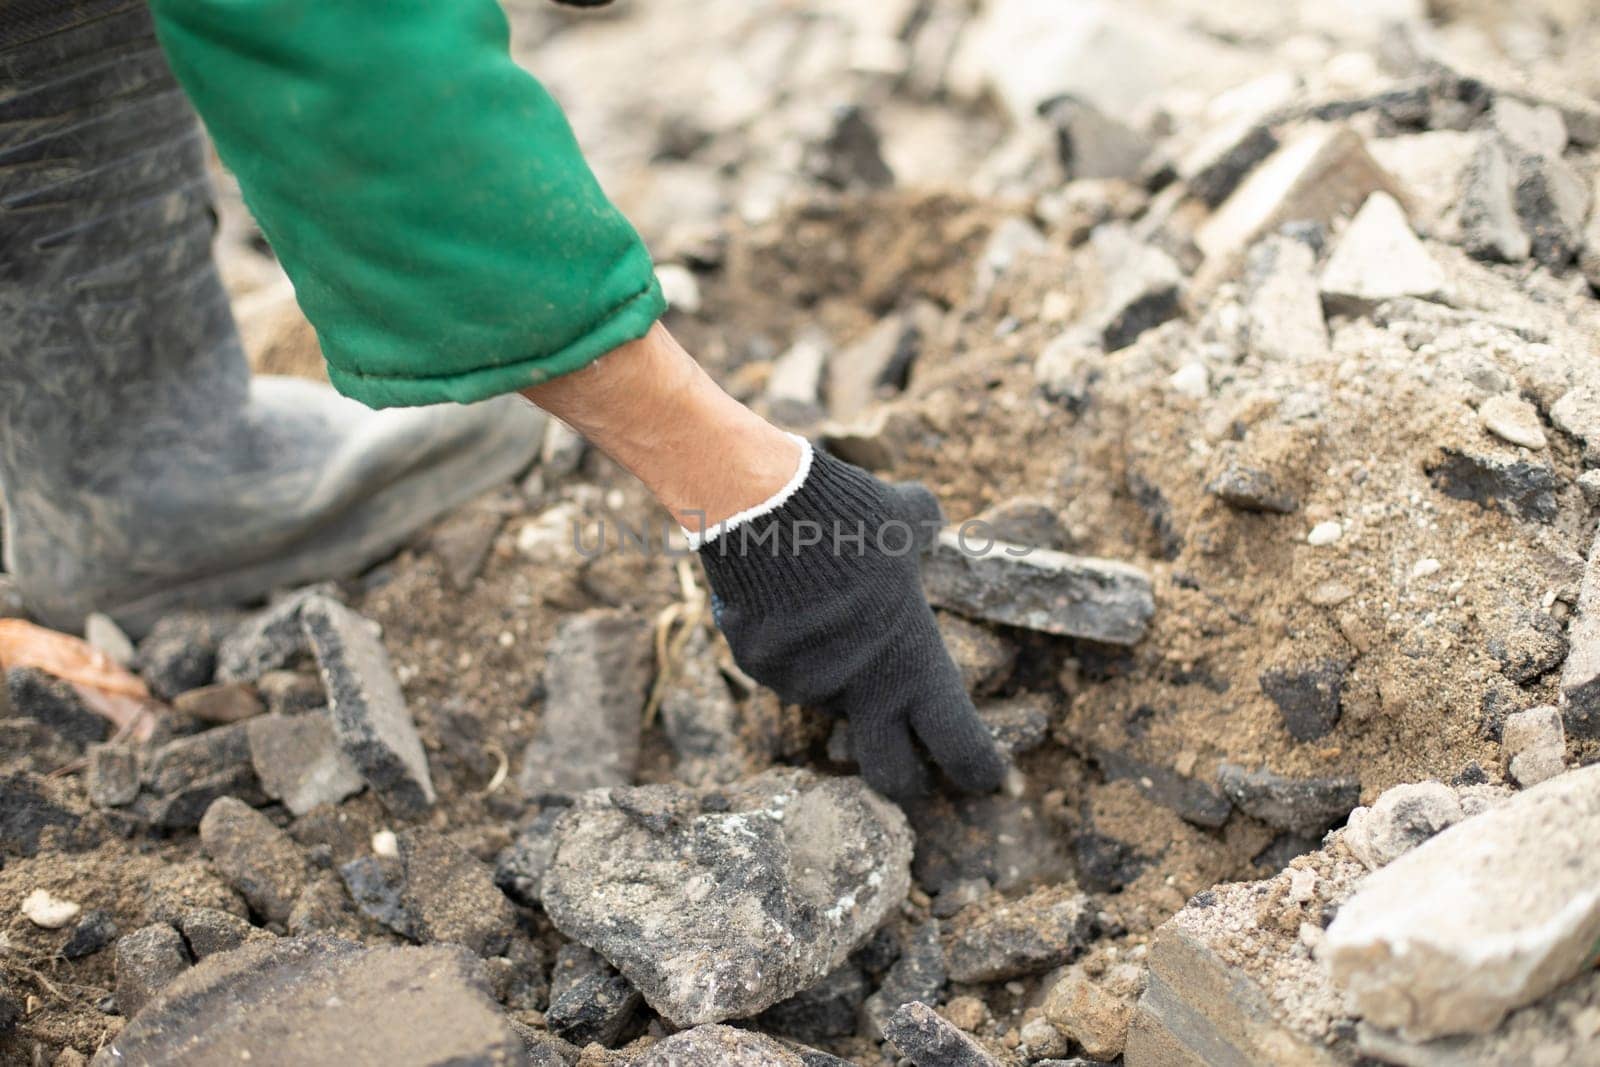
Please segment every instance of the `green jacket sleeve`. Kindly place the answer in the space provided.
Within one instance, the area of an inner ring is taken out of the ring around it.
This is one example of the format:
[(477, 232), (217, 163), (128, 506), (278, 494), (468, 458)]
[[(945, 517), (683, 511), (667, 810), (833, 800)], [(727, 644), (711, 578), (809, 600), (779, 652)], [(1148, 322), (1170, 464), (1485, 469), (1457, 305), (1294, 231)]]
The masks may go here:
[(480, 400), (579, 369), (615, 346), (642, 336), (665, 309), (648, 253), (632, 227), (604, 197), (554, 99), (509, 57), (509, 25), (493, 0), (152, 0), (158, 35), (171, 64), (292, 281), (302, 308), (317, 331), (336, 388), (374, 407)]

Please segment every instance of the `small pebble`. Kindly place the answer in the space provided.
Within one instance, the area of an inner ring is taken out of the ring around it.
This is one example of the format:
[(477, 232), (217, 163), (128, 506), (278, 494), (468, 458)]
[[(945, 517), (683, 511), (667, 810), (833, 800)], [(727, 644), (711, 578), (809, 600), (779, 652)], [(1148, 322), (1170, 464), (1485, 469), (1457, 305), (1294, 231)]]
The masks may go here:
[(372, 834), (371, 845), (374, 855), (382, 857), (396, 857), (399, 853), (397, 836), (392, 830), (381, 830)]
[(1307, 596), (1310, 603), (1320, 607), (1335, 607), (1347, 601), (1355, 596), (1355, 590), (1344, 583), (1334, 580), (1329, 580), (1320, 583), (1311, 589)]
[(1295, 903), (1305, 903), (1313, 899), (1318, 878), (1313, 870), (1302, 868), (1295, 868), (1290, 870), (1288, 898)]
[(1439, 560), (1430, 557), (1419, 560), (1412, 568), (1411, 575), (1414, 580), (1428, 577), (1441, 571), (1442, 565)]
[(47, 890), (40, 888), (32, 891), (24, 900), (21, 906), (21, 913), (36, 926), (46, 929), (59, 929), (76, 919), (82, 907), (76, 902), (56, 897)]
[(1210, 393), (1209, 374), (1204, 364), (1196, 362), (1183, 364), (1169, 379), (1169, 385), (1178, 393), (1198, 400), (1207, 398)]
[(675, 310), (692, 315), (700, 311), (702, 302), (699, 284), (693, 273), (686, 267), (676, 264), (665, 264), (656, 267), (656, 276), (668, 305)]
[(135, 647), (129, 638), (115, 621), (103, 613), (96, 612), (88, 615), (85, 620), (85, 639), (90, 645), (103, 652), (116, 663), (125, 667), (132, 666), (135, 656)]
[(1543, 449), (1547, 442), (1537, 411), (1531, 404), (1511, 394), (1503, 393), (1491, 397), (1484, 401), (1479, 409), (1480, 420), (1488, 432), (1510, 443), (1531, 449)]
[(1331, 545), (1342, 538), (1343, 530), (1340, 522), (1329, 520), (1317, 524), (1307, 535), (1307, 543), (1316, 547)]

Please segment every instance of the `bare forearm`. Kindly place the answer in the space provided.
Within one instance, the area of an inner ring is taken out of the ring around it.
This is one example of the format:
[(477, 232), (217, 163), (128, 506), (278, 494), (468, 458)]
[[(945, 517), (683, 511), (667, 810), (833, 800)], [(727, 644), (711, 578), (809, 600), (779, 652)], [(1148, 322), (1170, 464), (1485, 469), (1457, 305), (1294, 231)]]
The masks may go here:
[(679, 523), (692, 530), (721, 521), (774, 495), (794, 476), (801, 448), (790, 438), (723, 391), (659, 323), (646, 337), (615, 349), (585, 369), (523, 391), (536, 404), (565, 422), (638, 477)]

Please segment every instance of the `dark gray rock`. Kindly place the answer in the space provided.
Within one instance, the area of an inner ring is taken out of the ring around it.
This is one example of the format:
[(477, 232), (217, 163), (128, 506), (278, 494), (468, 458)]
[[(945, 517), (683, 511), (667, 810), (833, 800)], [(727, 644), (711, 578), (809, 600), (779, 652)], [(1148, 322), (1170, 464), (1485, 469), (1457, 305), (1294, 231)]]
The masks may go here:
[(279, 801), (295, 816), (303, 815), (320, 805), (335, 804), (365, 787), (364, 780), (338, 743), (329, 713), (322, 708), (304, 714), (288, 715), (274, 712), (249, 720), (247, 731), (251, 760), (266, 796)]
[(594, 611), (565, 620), (547, 652), (544, 699), (539, 732), (526, 750), (519, 778), (523, 791), (530, 796), (570, 794), (597, 787), (629, 784), (635, 772), (639, 751), (642, 712), (650, 680), (652, 656), (649, 621), (621, 611)]
[(497, 858), (494, 876), (495, 883), (511, 900), (528, 907), (538, 906), (544, 876), (554, 856), (558, 840), (555, 830), (558, 821), (568, 808), (564, 804), (543, 807), (521, 827), (515, 839)]
[(1561, 623), (1543, 611), (1531, 610), (1516, 613), (1507, 625), (1490, 635), (1487, 641), (1487, 649), (1500, 665), (1501, 673), (1517, 684), (1526, 684), (1560, 667), (1568, 655), (1569, 643)]
[(660, 825), (615, 805), (578, 806), (559, 821), (557, 852), (543, 879), (541, 902), (558, 931), (599, 951), (636, 986), (656, 1011), (678, 1026), (752, 1015), (806, 988), (839, 966), (902, 899), (908, 891), (912, 838), (902, 813), (856, 779), (823, 779), (796, 769), (773, 769), (717, 794), (716, 810)]
[(1013, 901), (980, 902), (963, 910), (951, 923), (946, 943), (946, 956), (950, 979), (959, 982), (990, 982), (1037, 974), (1071, 960), (1084, 949), (1098, 924), (1091, 899), (1067, 886), (1050, 886)]
[(79, 747), (106, 740), (112, 723), (90, 710), (71, 684), (35, 668), (18, 667), (5, 671), (5, 684), (12, 715), (29, 718), (46, 726), (61, 738)]
[(1060, 835), (1050, 826), (1034, 803), (1001, 794), (975, 796), (938, 793), (906, 802), (905, 811), (917, 836), (913, 872), (917, 882), (927, 891), (941, 894), (956, 883), (980, 878), (1005, 890), (1033, 883), (1064, 879), (1070, 872), (1070, 865), (1060, 845)]
[(820, 1041), (852, 1034), (857, 1030), (857, 1016), (869, 992), (868, 979), (858, 966), (848, 962), (811, 987), (767, 1009), (760, 1017), (762, 1027), (805, 1041)]
[(61, 949), (61, 955), (68, 960), (80, 959), (99, 952), (117, 938), (118, 928), (111, 914), (101, 909), (91, 909), (82, 914), (68, 939)]
[(116, 942), (115, 959), (115, 995), (118, 1008), (125, 1017), (131, 1019), (172, 981), (192, 965), (182, 937), (171, 925), (161, 922), (149, 925), (122, 937)]
[(987, 528), (985, 532), (998, 541), (1065, 552), (1070, 546), (1071, 536), (1057, 509), (1041, 500), (1025, 497), (1013, 497), (986, 509), (976, 517), (975, 522)]
[(184, 910), (178, 915), (176, 924), (194, 958), (198, 961), (219, 953), (231, 951), (251, 942), (272, 939), (273, 934), (253, 926), (245, 919), (217, 908), (195, 907)]
[(1001, 1067), (1000, 1062), (973, 1038), (946, 1020), (925, 1003), (916, 1002), (902, 1006), (891, 1018), (885, 1028), (886, 1039), (916, 1067)]
[(847, 104), (835, 109), (827, 133), (807, 149), (802, 168), (817, 181), (838, 189), (885, 188), (893, 184), (895, 177), (883, 157), (877, 128), (859, 105)]
[(463, 945), (479, 956), (500, 955), (517, 923), (510, 901), (495, 885), (489, 867), (435, 831), (413, 827), (397, 834), (398, 857), (362, 857), (344, 864), (339, 871), (362, 913), (418, 943), (446, 942)]
[(219, 642), (237, 622), (237, 616), (231, 613), (185, 612), (161, 618), (138, 646), (136, 661), (137, 670), (155, 695), (169, 701), (182, 692), (208, 684), (213, 679)]
[(1237, 463), (1228, 463), (1206, 487), (1206, 491), (1241, 511), (1292, 514), (1299, 506), (1296, 496), (1281, 486), (1270, 472)]
[(643, 1002), (639, 992), (598, 954), (580, 944), (562, 947), (552, 976), (549, 1006), (545, 1014), (547, 1027), (559, 1037), (581, 1047), (594, 1042), (609, 1047), (616, 1045)]
[(169, 829), (196, 827), (214, 800), (229, 795), (253, 806), (267, 802), (250, 760), (246, 723), (239, 723), (171, 741), (150, 755), (144, 767), (144, 782), (149, 795), (139, 797), (139, 811), (155, 825)]
[(1229, 797), (1242, 811), (1278, 829), (1309, 834), (1321, 833), (1344, 819), (1359, 802), (1361, 785), (1355, 777), (1293, 778), (1277, 774), (1264, 768), (1251, 772), (1237, 765), (1223, 763), (1218, 766), (1218, 782)]
[(1119, 892), (1138, 878), (1154, 858), (1139, 851), (1134, 845), (1098, 831), (1087, 820), (1073, 837), (1074, 856), (1079, 885), (1090, 892), (1103, 893)]
[(218, 646), (216, 657), (216, 677), (221, 682), (256, 681), (266, 672), (285, 667), (311, 651), (301, 617), (302, 609), (314, 600), (328, 599), (338, 603), (338, 590), (332, 583), (323, 583), (292, 592), (275, 600), (266, 608), (249, 616), (232, 628)]
[(1179, 175), (1186, 181), (1189, 193), (1211, 208), (1219, 207), (1254, 168), (1276, 150), (1279, 143), (1270, 126), (1251, 116), (1244, 116), (1239, 120), (1225, 124), (1203, 138), (1178, 164)]
[(482, 965), (463, 950), (449, 946), (364, 948), (357, 944), (325, 936), (265, 940), (210, 957), (178, 978), (107, 1046), (110, 1062), (128, 1064), (242, 1062), (274, 1067), (328, 1062), (330, 1050), (338, 1050), (337, 1061), (351, 1064), (442, 1064), (505, 1067), (524, 1063), (523, 1046), (488, 995)]
[(768, 1036), (723, 1025), (703, 1025), (678, 1033), (655, 1045), (637, 1061), (637, 1067), (811, 1067), (811, 1063), (799, 1052)]
[(482, 571), (504, 521), (504, 516), (488, 508), (473, 508), (459, 512), (443, 521), (431, 534), (428, 543), (442, 565), (446, 577), (453, 589), (463, 591), (469, 589)]
[[(0, 707), (0, 771), (29, 771), (48, 775), (79, 760), (81, 749), (65, 740), (45, 725), (29, 718), (4, 717), (4, 706)], [(5, 699), (0, 695), (0, 705)], [(5, 692), (0, 685), (0, 694)]]
[(988, 541), (980, 535), (963, 539), (959, 531), (943, 531), (923, 564), (924, 589), (935, 604), (966, 615), (1033, 630), (1120, 645), (1133, 645), (1142, 637), (1155, 607), (1148, 576), (1137, 568), (1121, 563)]
[(867, 998), (864, 1007), (865, 1020), (869, 1025), (869, 1034), (881, 1035), (895, 1012), (906, 1004), (917, 1001), (937, 1003), (949, 978), (940, 923), (934, 918), (907, 929), (900, 956), (890, 968), (880, 987)]
[(221, 797), (212, 804), (200, 822), (199, 835), (202, 849), (225, 880), (243, 896), (255, 912), (270, 922), (285, 922), (306, 882), (306, 866), (304, 857), (292, 839), (261, 813), (232, 797)]
[(300, 606), (299, 621), (316, 658), (327, 695), (334, 733), (343, 752), (390, 812), (405, 818), (417, 818), (435, 803), (435, 795), (423, 746), (382, 643), (372, 624), (336, 601), (323, 596), (311, 596)]
[(25, 998), (8, 976), (0, 975), (0, 1038), (9, 1035), (14, 1029), (16, 1025), (26, 1015), (26, 1005)]
[(1204, 827), (1217, 828), (1225, 824), (1232, 810), (1232, 803), (1220, 786), (1181, 774), (1169, 767), (1142, 760), (1127, 753), (1107, 748), (1096, 748), (1093, 757), (1108, 781), (1128, 780), (1133, 782), (1148, 799), (1170, 809), (1188, 821)]
[(989, 702), (978, 708), (978, 714), (1002, 751), (1012, 756), (1025, 754), (1038, 748), (1048, 740), (1051, 722), (1050, 707), (1047, 697), (1025, 694), (1014, 698)]
[(744, 737), (746, 720), (715, 661), (709, 637), (704, 627), (696, 627), (683, 647), (677, 670), (664, 690), (659, 707), (661, 725), (679, 759), (675, 777), (694, 786), (734, 782), (754, 771), (757, 765), (769, 762)]
[(1104, 290), (1099, 303), (1090, 316), (1090, 325), (1107, 352), (1116, 351), (1131, 345), (1144, 332), (1178, 316), (1181, 310), (1182, 271), (1172, 258), (1158, 249), (1135, 239), (1123, 227), (1108, 225), (1095, 229), (1092, 240), (1101, 262), (1105, 279)]
[(140, 790), (141, 770), (138, 750), (129, 746), (103, 744), (89, 746), (85, 774), (85, 787), (91, 803), (100, 808), (119, 807), (133, 802)]
[(1259, 676), (1261, 690), (1278, 709), (1288, 732), (1295, 740), (1305, 742), (1323, 737), (1333, 730), (1340, 718), (1342, 687), (1348, 664), (1344, 659), (1322, 658), (1308, 663), (1270, 668)]
[(1523, 459), (1465, 453), (1451, 448), (1445, 448), (1439, 461), (1428, 466), (1426, 470), (1434, 486), (1450, 497), (1474, 502), (1486, 507), (1503, 507), (1519, 517), (1545, 522), (1553, 521), (1557, 513), (1556, 493), (1560, 486), (1550, 466)]
[(91, 835), (83, 832), (79, 826), (83, 813), (45, 779), (26, 772), (14, 772), (0, 777), (0, 856), (34, 856), (46, 843), (59, 848), (78, 848), (90, 843)]
[(1590, 192), (1582, 176), (1560, 155), (1521, 154), (1514, 162), (1515, 174), (1514, 201), (1519, 219), (1531, 242), (1531, 251), (1534, 258), (1547, 266), (1558, 269), (1570, 263), (1583, 247), (1583, 226), (1588, 213)]

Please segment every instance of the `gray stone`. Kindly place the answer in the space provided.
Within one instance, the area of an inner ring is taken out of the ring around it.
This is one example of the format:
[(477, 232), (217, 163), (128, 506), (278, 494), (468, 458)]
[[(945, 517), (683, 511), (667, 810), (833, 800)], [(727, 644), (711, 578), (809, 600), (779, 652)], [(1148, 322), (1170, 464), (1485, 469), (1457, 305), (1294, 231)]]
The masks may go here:
[(250, 805), (264, 803), (266, 799), (251, 763), (245, 723), (214, 728), (169, 742), (149, 755), (144, 767), (144, 781), (149, 795), (139, 797), (136, 808), (155, 825), (170, 829), (197, 827), (209, 806), (219, 797), (233, 796)]
[(721, 1025), (702, 1025), (676, 1034), (656, 1044), (637, 1061), (637, 1067), (812, 1067), (802, 1054), (765, 1035)]
[(979, 716), (1001, 750), (1012, 757), (1034, 751), (1048, 740), (1051, 723), (1050, 706), (1045, 698), (1029, 693), (1017, 697), (985, 703), (977, 709)]
[(523, 824), (516, 837), (498, 856), (494, 876), (495, 884), (514, 901), (528, 907), (538, 906), (544, 877), (554, 856), (558, 840), (554, 829), (567, 807), (554, 805), (540, 808), (534, 816)]
[(307, 636), (301, 620), (302, 609), (313, 600), (338, 600), (336, 588), (329, 582), (298, 590), (279, 598), (266, 608), (250, 616), (230, 631), (217, 649), (216, 676), (219, 681), (255, 681), (266, 671), (284, 667), (308, 651)]
[(117, 941), (115, 953), (115, 995), (118, 1008), (125, 1018), (131, 1019), (169, 984), (192, 965), (181, 935), (169, 924), (162, 922), (149, 925), (124, 936)]
[(588, 443), (583, 437), (558, 419), (551, 418), (547, 423), (543, 434), (539, 469), (551, 478), (567, 477), (577, 471), (587, 451)]
[(327, 695), (334, 733), (341, 749), (388, 810), (401, 817), (416, 818), (436, 801), (426, 756), (387, 654), (374, 626), (333, 599), (317, 596), (306, 599), (299, 612), (301, 627), (314, 653)]
[(452, 1064), (506, 1067), (524, 1063), (523, 1046), (488, 995), (482, 966), (461, 949), (447, 946), (363, 948), (356, 943), (320, 936), (266, 940), (211, 956), (173, 982), (164, 993), (115, 1037), (105, 1054), (108, 1063), (184, 1063), (249, 1062), (257, 1067), (278, 1067), (327, 1062), (333, 1049), (339, 1062), (354, 1064)]
[(1321, 274), (1320, 286), (1325, 306), (1331, 311), (1361, 313), (1387, 300), (1406, 299), (1443, 300), (1447, 287), (1446, 276), (1415, 235), (1399, 202), (1387, 192), (1375, 192), (1370, 196), (1344, 232)]
[[(1224, 941), (1207, 924), (1203, 915), (1215, 905), (1199, 909), (1194, 904), (1158, 929), (1149, 957), (1149, 972), (1145, 992), (1139, 1001), (1128, 1032), (1124, 1062), (1175, 1067), (1270, 1064), (1276, 1067), (1353, 1067), (1354, 1056), (1303, 1033), (1283, 1019), (1272, 992), (1257, 977), (1235, 964), (1233, 954), (1223, 955)], [(1214, 893), (1253, 889), (1252, 885), (1227, 886)]]
[(1218, 766), (1218, 781), (1226, 794), (1242, 811), (1278, 829), (1310, 834), (1322, 832), (1346, 817), (1359, 802), (1360, 784), (1355, 777), (1297, 778), (1277, 774), (1264, 768), (1252, 772), (1233, 764), (1223, 763)]
[(90, 746), (87, 753), (87, 764), (85, 772), (85, 788), (91, 802), (97, 807), (106, 808), (119, 807), (132, 803), (139, 793), (141, 775), (138, 749), (122, 745), (104, 744)]
[(781, 424), (800, 426), (808, 425), (820, 419), (823, 413), (821, 403), (823, 372), (829, 360), (829, 349), (824, 337), (817, 333), (807, 333), (798, 338), (772, 365), (765, 392), (769, 412), (772, 418)]
[(917, 1067), (1000, 1067), (1000, 1062), (972, 1037), (946, 1020), (925, 1003), (913, 1002), (896, 1011), (885, 1026), (885, 1037), (897, 1050)]
[(516, 924), (514, 908), (496, 885), (488, 867), (448, 839), (431, 830), (410, 827), (397, 835), (398, 857), (361, 857), (342, 866), (339, 871), (358, 906), (365, 914), (419, 944), (442, 942), (462, 945), (480, 957), (500, 954)]
[(1249, 173), (1280, 146), (1270, 126), (1253, 114), (1246, 114), (1218, 126), (1206, 134), (1178, 163), (1178, 173), (1186, 182), (1189, 192), (1210, 208), (1217, 208), (1234, 192)]
[(92, 612), (85, 618), (84, 639), (92, 646), (107, 655), (115, 663), (124, 667), (133, 667), (137, 657), (136, 649), (130, 638), (110, 616), (100, 612)]
[[(1305, 242), (1277, 234), (1264, 238), (1250, 250), (1246, 263), (1247, 299), (1246, 303), (1247, 343), (1251, 354), (1265, 362), (1304, 362), (1328, 355), (1329, 337), (1316, 275), (1316, 252)], [(1279, 493), (1271, 493), (1272, 500), (1283, 500)], [(1260, 495), (1251, 491), (1246, 498)]]
[(252, 925), (245, 919), (220, 909), (205, 907), (196, 907), (183, 910), (177, 917), (176, 924), (196, 961), (203, 960), (210, 956), (231, 951), (252, 942), (272, 939), (274, 935)]
[(1600, 463), (1600, 389), (1593, 386), (1579, 386), (1564, 393), (1550, 408), (1550, 420), (1558, 429), (1572, 437), (1583, 445), (1585, 460), (1591, 464)]
[(1495, 139), (1485, 138), (1479, 144), (1463, 176), (1460, 211), (1463, 246), (1476, 258), (1498, 262), (1516, 263), (1526, 259), (1531, 251), (1531, 240), (1523, 229), (1516, 209), (1512, 166), (1503, 148)]
[(255, 912), (272, 922), (285, 923), (305, 882), (305, 859), (293, 841), (264, 815), (234, 798), (222, 796), (211, 805), (199, 825), (200, 846), (226, 881), (242, 894)]
[(211, 724), (227, 724), (242, 721), (260, 714), (265, 708), (251, 684), (234, 682), (204, 686), (184, 692), (172, 700), (173, 709), (180, 714)]
[(1502, 730), (1502, 751), (1509, 775), (1521, 786), (1530, 787), (1561, 774), (1566, 768), (1566, 738), (1560, 711), (1551, 705), (1517, 712), (1507, 717)]
[(29, 718), (45, 726), (59, 737), (80, 748), (84, 746), (104, 741), (110, 732), (111, 722), (91, 710), (70, 684), (41, 670), (27, 667), (16, 667), (4, 672), (4, 682), (12, 715)]
[(1236, 509), (1249, 512), (1265, 512), (1288, 515), (1298, 509), (1298, 501), (1294, 494), (1281, 486), (1270, 472), (1236, 462), (1229, 462), (1206, 487), (1207, 491)]
[(1267, 669), (1258, 677), (1261, 690), (1279, 710), (1288, 733), (1297, 741), (1312, 741), (1327, 735), (1337, 724), (1340, 716), (1342, 687), (1348, 664), (1344, 659), (1325, 658), (1306, 663)]
[(1553, 778), (1476, 817), (1458, 823), (1366, 878), (1327, 929), (1326, 952), (1331, 974), (1367, 1022), (1413, 1040), (1489, 1031), (1510, 1011), (1540, 998), (1592, 963), (1600, 926), (1600, 853), (1592, 845), (1600, 831), (1600, 764)]
[(945, 645), (960, 670), (966, 691), (976, 696), (990, 693), (1001, 687), (1010, 676), (1018, 654), (1016, 646), (989, 628), (969, 621), (957, 615), (940, 611), (937, 615), (937, 622)]
[(835, 420), (849, 420), (861, 413), (883, 394), (891, 393), (903, 387), (910, 369), (921, 348), (925, 320), (920, 314), (889, 315), (855, 343), (831, 353), (827, 366), (826, 393), (829, 412)]
[(946, 956), (950, 979), (959, 982), (990, 982), (1037, 974), (1071, 960), (1087, 946), (1097, 923), (1092, 900), (1068, 886), (1050, 886), (1013, 901), (981, 902), (964, 909), (951, 923), (946, 942)]
[(1099, 346), (1078, 330), (1070, 330), (1041, 349), (1034, 365), (1034, 375), (1044, 395), (1074, 413), (1081, 413), (1089, 407), (1095, 386), (1101, 379), (1104, 366), (1104, 355)]
[(1560, 677), (1561, 703), (1566, 732), (1576, 738), (1587, 740), (1600, 739), (1600, 537), (1591, 549), (1580, 591), (1577, 615), (1568, 629), (1569, 651)]
[(1091, 240), (1102, 270), (1104, 286), (1098, 305), (1089, 315), (1089, 325), (1106, 351), (1117, 351), (1130, 345), (1145, 331), (1178, 316), (1181, 310), (1182, 272), (1175, 261), (1163, 251), (1137, 240), (1125, 226), (1105, 225), (1094, 230)]
[(1172, 768), (1146, 761), (1125, 752), (1101, 747), (1095, 749), (1093, 757), (1108, 781), (1131, 780), (1145, 797), (1173, 811), (1186, 820), (1200, 826), (1218, 828), (1224, 825), (1232, 811), (1232, 802), (1220, 786), (1180, 773)]
[(1071, 96), (1063, 96), (1045, 105), (1042, 115), (1054, 128), (1059, 159), (1069, 179), (1118, 179), (1134, 181), (1140, 177), (1143, 165), (1153, 152), (1153, 146), (1146, 138), (1085, 100)]
[(682, 649), (678, 669), (663, 692), (659, 707), (661, 725), (679, 758), (676, 777), (694, 786), (733, 782), (751, 772), (758, 759), (742, 737), (743, 715), (716, 663), (706, 628), (697, 626)]
[(766, 1010), (759, 1019), (763, 1027), (801, 1040), (815, 1042), (856, 1033), (858, 1015), (869, 992), (868, 980), (860, 968), (848, 962), (815, 984)]
[(635, 773), (639, 752), (642, 713), (651, 676), (652, 653), (649, 621), (621, 611), (591, 611), (564, 621), (546, 655), (545, 692), (539, 732), (525, 752), (519, 781), (526, 795), (569, 794), (597, 787), (628, 784)]
[(1358, 807), (1350, 813), (1343, 838), (1346, 845), (1370, 870), (1382, 867), (1466, 816), (1454, 790), (1437, 781), (1395, 785), (1384, 792), (1371, 807)]
[(215, 669), (218, 644), (237, 621), (236, 616), (213, 613), (187, 612), (161, 618), (139, 644), (136, 659), (137, 669), (154, 694), (164, 700), (170, 700), (180, 693), (210, 683)]
[(594, 1042), (608, 1047), (615, 1045), (643, 1002), (638, 991), (600, 956), (584, 946), (569, 943), (560, 950), (551, 982), (549, 1006), (545, 1014), (547, 1027), (559, 1037), (581, 1047)]
[(321, 805), (333, 804), (364, 789), (366, 783), (339, 745), (327, 710), (320, 709), (303, 714), (287, 715), (274, 712), (251, 720), (247, 727), (251, 761), (267, 797), (281, 801), (292, 814), (300, 816)]
[(1537, 410), (1533, 405), (1511, 393), (1500, 393), (1486, 399), (1479, 407), (1480, 421), (1488, 432), (1512, 444), (1535, 450), (1546, 448), (1547, 441)]
[(441, 564), (451, 588), (461, 592), (470, 589), (483, 569), (504, 521), (504, 516), (492, 509), (479, 507), (463, 511), (445, 520), (430, 536), (429, 545)]
[(948, 972), (940, 924), (936, 919), (930, 919), (909, 929), (904, 938), (900, 956), (891, 966), (880, 987), (867, 998), (864, 1005), (864, 1017), (870, 1036), (881, 1036), (894, 1013), (906, 1004), (918, 1001), (937, 1003), (948, 980)]
[(1452, 448), (1444, 448), (1438, 461), (1426, 467), (1426, 471), (1435, 487), (1451, 497), (1474, 502), (1486, 507), (1503, 507), (1519, 517), (1544, 522), (1554, 521), (1558, 510), (1556, 495), (1559, 484), (1551, 467), (1524, 459), (1465, 452)]
[(658, 821), (615, 806), (577, 807), (560, 821), (557, 853), (543, 879), (541, 902), (558, 930), (600, 952), (628, 978), (656, 1011), (678, 1026), (752, 1015), (809, 986), (836, 968), (905, 896), (910, 883), (911, 833), (900, 811), (855, 779), (819, 779), (805, 771), (776, 768), (718, 794), (717, 810)]
[(942, 531), (924, 563), (923, 578), (928, 597), (937, 605), (973, 617), (1044, 632), (1121, 645), (1136, 644), (1142, 637), (1155, 606), (1148, 577), (1138, 568), (1122, 563), (1000, 543), (975, 535), (964, 546), (961, 531)]

